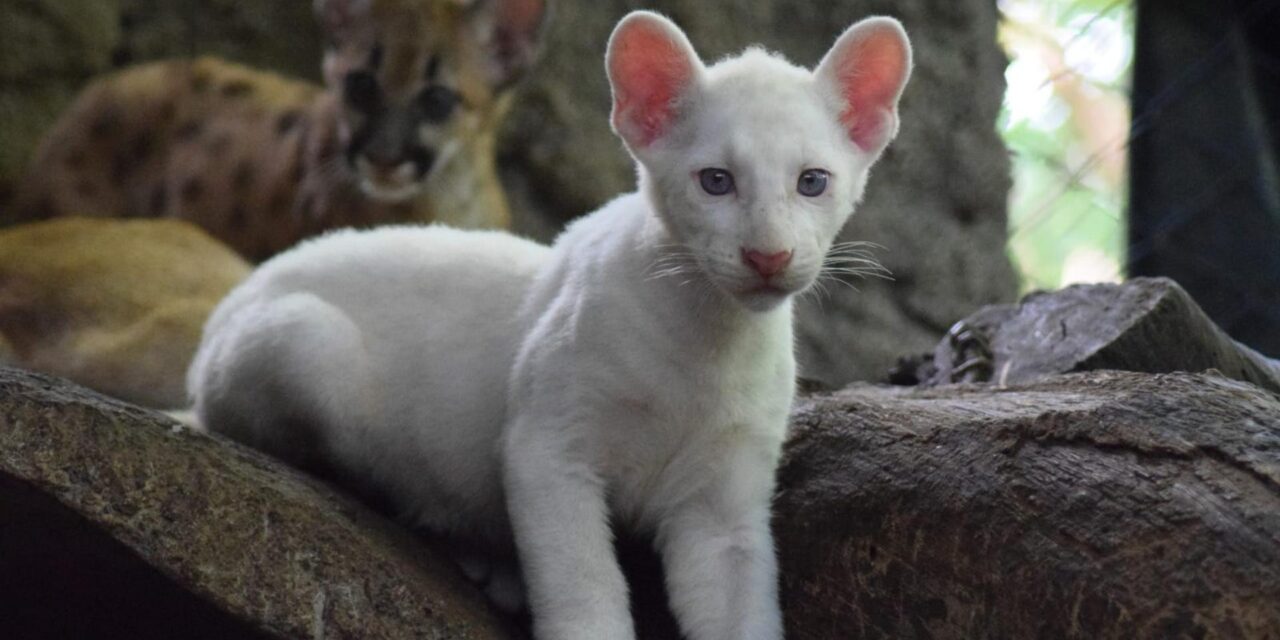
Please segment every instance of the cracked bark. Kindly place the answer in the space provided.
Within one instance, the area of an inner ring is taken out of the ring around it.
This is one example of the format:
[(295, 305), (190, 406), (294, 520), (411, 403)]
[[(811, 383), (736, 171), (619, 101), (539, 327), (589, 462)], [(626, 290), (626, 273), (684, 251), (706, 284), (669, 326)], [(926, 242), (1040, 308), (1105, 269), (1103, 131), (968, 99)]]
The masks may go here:
[[(1178, 284), (1166, 278), (1136, 278), (1121, 284), (1079, 285), (1052, 292), (1032, 292), (1016, 305), (988, 306), (962, 321), (936, 348), (929, 363), (910, 375), (930, 386), (962, 381), (1027, 382), (1062, 373), (1111, 369), (1157, 373), (1215, 369), (1231, 378), (1249, 382), (1280, 393), (1280, 363), (1236, 342), (1214, 324)], [(983, 376), (966, 376), (960, 367), (982, 362)]]
[(780, 472), (775, 526), (783, 567), (783, 594), (791, 638), (1165, 638), (1184, 637), (1269, 638), (1280, 626), (1280, 504), (1280, 396), (1215, 374), (1092, 372), (1008, 387), (966, 385), (910, 390), (863, 386), (806, 399), (794, 414), (794, 432)]
[(182, 429), (160, 414), (115, 401), (54, 378), (0, 367), (0, 638), (268, 638), (504, 640), (512, 636), (455, 569), (413, 537), (327, 487), (270, 458), (227, 441)]
[[(774, 525), (782, 572), (782, 597), (790, 640), (865, 638), (1270, 638), (1280, 627), (1280, 396), (1217, 375), (1090, 372), (1014, 386), (960, 385), (925, 390), (862, 386), (800, 400), (780, 471)], [(326, 637), (507, 637), (467, 585), (412, 539), (283, 464), (217, 439), (176, 431), (159, 415), (117, 403), (47, 377), (0, 369), (0, 565), (6, 567), (0, 590), (47, 592), (61, 574), (47, 569), (52, 530), (72, 553), (68, 585), (83, 585), (85, 575), (102, 576), (101, 587), (84, 599), (0, 598), (6, 632), (51, 623), (104, 620), (88, 614), (111, 601), (108, 619), (150, 625), (129, 637), (170, 637), (174, 619), (203, 620), (204, 637), (231, 637), (244, 622), (270, 637), (309, 637), (322, 627)], [(658, 566), (642, 540), (627, 552), (641, 639), (675, 638)], [(62, 637), (90, 637), (110, 624), (87, 624)]]

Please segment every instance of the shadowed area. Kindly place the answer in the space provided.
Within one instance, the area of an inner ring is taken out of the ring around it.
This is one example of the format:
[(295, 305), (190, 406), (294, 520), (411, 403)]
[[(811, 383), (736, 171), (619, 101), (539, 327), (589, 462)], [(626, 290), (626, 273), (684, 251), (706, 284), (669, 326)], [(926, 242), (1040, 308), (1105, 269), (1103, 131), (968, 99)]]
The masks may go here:
[(194, 640), (235, 638), (249, 640), (274, 638), (229, 615), (177, 585), (95, 525), (29, 484), (0, 472), (0, 576), (0, 615), (7, 637), (28, 640), (123, 638), (141, 640), (183, 638)]
[[(126, 405), (52, 378), (0, 367), (0, 478), (0, 540), (0, 638), (359, 638), (363, 640), (499, 640), (511, 637), (453, 566), (406, 532), (314, 480), (257, 453), (221, 439), (180, 428), (163, 415)], [(221, 609), (274, 635), (256, 636), (207, 619)], [(56, 626), (28, 634), (10, 632), (13, 627)], [(131, 626), (153, 620), (160, 626), (133, 631)], [(193, 594), (214, 608), (196, 609)]]

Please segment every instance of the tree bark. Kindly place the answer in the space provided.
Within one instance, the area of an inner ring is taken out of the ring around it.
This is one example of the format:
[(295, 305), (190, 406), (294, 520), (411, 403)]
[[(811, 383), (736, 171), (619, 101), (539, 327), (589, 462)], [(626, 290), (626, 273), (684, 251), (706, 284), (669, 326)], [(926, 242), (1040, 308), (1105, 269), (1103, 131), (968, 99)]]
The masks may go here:
[(992, 381), (1002, 384), (1024, 383), (1063, 373), (1106, 369), (1158, 373), (1215, 369), (1227, 377), (1252, 383), (1274, 392), (1280, 392), (1280, 364), (1231, 339), (1196, 304), (1176, 282), (1165, 278), (1136, 278), (1121, 284), (1075, 285), (1058, 291), (1029, 293), (1019, 304), (986, 307), (957, 324), (936, 348), (930, 363), (910, 375), (930, 386), (963, 381)]
[(407, 638), (446, 640), (507, 640), (513, 637), (457, 569), (409, 534), (320, 483), (279, 462), (218, 437), (192, 432), (160, 414), (111, 400), (55, 378), (0, 367), (0, 638), (209, 638), (397, 640)]
[(1011, 387), (963, 385), (913, 391), (864, 386), (806, 399), (794, 414), (794, 431), (780, 472), (774, 522), (783, 570), (784, 606), (791, 640), (849, 638), (1274, 638), (1280, 635), (1280, 425), (1280, 396), (1217, 375), (1093, 372)]
[[(774, 526), (782, 573), (782, 596), (789, 640), (869, 638), (1276, 638), (1280, 631), (1280, 396), (1215, 374), (1090, 372), (1014, 386), (962, 385), (925, 389), (860, 386), (800, 400), (780, 471)], [(0, 595), (0, 637), (79, 620), (147, 623), (129, 637), (169, 637), (177, 619), (199, 620), (206, 637), (249, 635), (245, 627), (279, 638), (510, 637), (467, 583), (409, 535), (282, 464), (222, 440), (177, 429), (161, 415), (130, 407), (46, 377), (0, 369)], [(642, 639), (675, 639), (658, 566), (643, 540), (626, 552)], [(89, 624), (61, 636), (96, 637), (108, 626)], [(31, 597), (61, 586), (56, 598)]]

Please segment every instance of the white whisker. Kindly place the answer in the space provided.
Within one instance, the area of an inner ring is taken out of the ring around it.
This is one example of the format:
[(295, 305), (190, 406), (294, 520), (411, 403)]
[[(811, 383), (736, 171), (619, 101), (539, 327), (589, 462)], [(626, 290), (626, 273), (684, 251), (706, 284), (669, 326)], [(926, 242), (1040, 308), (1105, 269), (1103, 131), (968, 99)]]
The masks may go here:
[(850, 241), (835, 244), (824, 258), (819, 278), (824, 284), (828, 281), (839, 283), (855, 291), (860, 290), (849, 280), (863, 278), (875, 278), (890, 281), (894, 280), (892, 271), (880, 262), (874, 252), (888, 250), (883, 246), (869, 241)]
[(659, 244), (660, 255), (647, 267), (645, 281), (650, 281), (668, 277), (685, 275), (696, 277), (696, 256), (684, 244)]

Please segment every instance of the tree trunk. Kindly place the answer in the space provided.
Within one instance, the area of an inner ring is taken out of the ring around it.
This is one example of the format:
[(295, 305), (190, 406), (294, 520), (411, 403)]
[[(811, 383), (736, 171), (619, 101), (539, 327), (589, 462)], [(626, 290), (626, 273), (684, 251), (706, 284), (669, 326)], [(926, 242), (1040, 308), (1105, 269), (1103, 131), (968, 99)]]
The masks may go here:
[(1176, 282), (1165, 278), (1136, 278), (1121, 284), (1074, 285), (1058, 291), (1031, 293), (1016, 305), (987, 306), (954, 326), (947, 337), (935, 348), (931, 361), (903, 374), (928, 386), (958, 382), (1024, 383), (1063, 373), (1111, 369), (1152, 373), (1216, 370), (1229, 378), (1252, 383), (1274, 392), (1280, 392), (1280, 364), (1229, 338), (1196, 304)]
[(218, 437), (191, 432), (161, 414), (120, 403), (51, 377), (0, 368), (0, 638), (260, 639), (393, 640), (507, 640), (513, 637), (456, 568), (404, 531), (282, 463)]
[(783, 569), (784, 606), (791, 640), (850, 638), (1276, 638), (1280, 631), (1280, 396), (1217, 375), (1093, 372), (1012, 387), (965, 385), (911, 391), (862, 386), (805, 400), (794, 416), (794, 431), (781, 470), (774, 525)]
[[(801, 400), (779, 475), (774, 526), (782, 572), (782, 596), (789, 640), (842, 640), (856, 638), (1280, 638), (1280, 396), (1217, 375), (1090, 372), (1015, 386), (963, 385), (917, 390), (863, 386)], [(278, 462), (221, 440), (185, 432), (157, 414), (125, 406), (42, 376), (0, 369), (0, 628), (0, 637), (35, 637), (24, 632), (75, 629), (56, 637), (107, 637), (127, 622), (130, 637), (172, 637), (175, 620), (199, 620), (206, 637), (239, 637), (246, 627), (279, 638), (509, 637), (454, 571), (401, 531)], [(666, 604), (659, 567), (643, 542), (628, 551), (640, 638), (677, 638)]]

